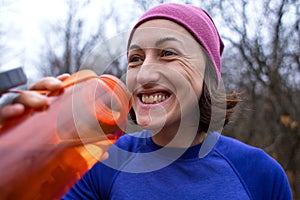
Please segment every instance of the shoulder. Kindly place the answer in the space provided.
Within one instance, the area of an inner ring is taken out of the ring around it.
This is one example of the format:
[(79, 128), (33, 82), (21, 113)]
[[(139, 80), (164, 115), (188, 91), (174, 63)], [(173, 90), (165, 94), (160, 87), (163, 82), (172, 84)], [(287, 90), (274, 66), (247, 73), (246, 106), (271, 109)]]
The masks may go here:
[(216, 152), (226, 160), (235, 172), (239, 177), (241, 181), (244, 185), (250, 192), (252, 194), (254, 199), (261, 199), (262, 195), (266, 199), (281, 199), (280, 196), (282, 195), (286, 197), (291, 195), (290, 188), (285, 172), (280, 164), (270, 156), (263, 150), (259, 148), (248, 145), (244, 143), (233, 138), (228, 137), (224, 136), (220, 136), (219, 140), (215, 148)]
[(282, 171), (282, 168), (280, 164), (270, 156), (263, 150), (260, 148), (255, 147), (244, 143), (236, 139), (222, 135), (219, 140), (216, 146), (216, 151), (235, 166), (239, 169), (241, 168), (244, 169), (256, 167), (257, 169), (258, 167), (261, 172), (264, 168), (268, 169), (267, 172), (271, 169)]
[[(259, 174), (274, 174), (274, 172), (282, 173), (283, 170), (280, 164), (270, 156), (263, 150), (259, 148), (249, 145), (230, 137), (225, 136), (221, 136), (216, 146), (216, 151), (225, 159), (237, 170), (240, 172), (247, 171), (247, 174), (251, 172), (248, 170), (255, 171), (259, 171)], [(269, 172), (272, 171), (272, 173)]]
[(269, 161), (274, 162), (271, 160), (273, 160), (266, 152), (259, 148), (249, 145), (238, 140), (233, 138), (221, 135), (217, 144), (216, 148), (218, 152), (226, 157), (228, 157), (234, 159), (241, 159), (243, 160), (250, 157), (255, 156), (258, 160), (263, 161)]

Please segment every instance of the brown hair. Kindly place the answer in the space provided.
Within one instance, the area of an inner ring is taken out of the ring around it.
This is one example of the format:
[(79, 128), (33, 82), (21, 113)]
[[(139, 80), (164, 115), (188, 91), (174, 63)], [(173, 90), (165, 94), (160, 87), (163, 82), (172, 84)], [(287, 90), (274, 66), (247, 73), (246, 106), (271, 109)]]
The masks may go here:
[(218, 131), (222, 128), (229, 123), (231, 117), (234, 112), (235, 107), (241, 100), (241, 95), (236, 92), (226, 93), (221, 81), (218, 82), (217, 76), (213, 64), (208, 56), (204, 50), (204, 54), (206, 55), (206, 63), (204, 79), (202, 94), (201, 94), (199, 102), (200, 120), (198, 128), (198, 132)]

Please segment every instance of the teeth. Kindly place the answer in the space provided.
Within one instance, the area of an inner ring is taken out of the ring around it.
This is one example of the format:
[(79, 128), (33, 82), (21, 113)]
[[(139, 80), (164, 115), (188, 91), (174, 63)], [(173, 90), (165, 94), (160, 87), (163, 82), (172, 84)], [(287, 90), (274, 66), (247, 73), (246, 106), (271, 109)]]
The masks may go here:
[(168, 97), (168, 95), (161, 95), (163, 94), (155, 95), (147, 95), (143, 94), (141, 99), (143, 103), (148, 104), (152, 104), (161, 102), (167, 99)]

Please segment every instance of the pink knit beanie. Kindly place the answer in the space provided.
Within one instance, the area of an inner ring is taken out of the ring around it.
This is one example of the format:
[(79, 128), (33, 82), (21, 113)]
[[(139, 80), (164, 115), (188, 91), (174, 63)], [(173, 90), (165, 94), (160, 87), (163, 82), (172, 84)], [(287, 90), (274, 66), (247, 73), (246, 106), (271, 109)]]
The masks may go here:
[(191, 33), (200, 44), (206, 51), (210, 57), (215, 67), (215, 69), (219, 82), (221, 74), (221, 57), (224, 47), (224, 45), (215, 26), (213, 21), (206, 11), (198, 7), (190, 5), (179, 4), (173, 3), (159, 5), (145, 12), (136, 24), (132, 30), (136, 29), (140, 25), (145, 22), (154, 19), (167, 19), (172, 21), (182, 26)]

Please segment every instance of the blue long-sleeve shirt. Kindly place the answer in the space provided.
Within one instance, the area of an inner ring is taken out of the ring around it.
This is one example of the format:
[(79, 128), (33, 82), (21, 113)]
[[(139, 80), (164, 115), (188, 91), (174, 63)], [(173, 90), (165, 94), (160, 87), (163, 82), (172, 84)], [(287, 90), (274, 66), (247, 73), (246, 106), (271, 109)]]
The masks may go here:
[(97, 164), (65, 195), (63, 199), (157, 199), (186, 199), (227, 200), (240, 199), (245, 200), (249, 199), (254, 200), (288, 200), (292, 199), (290, 187), (285, 173), (280, 165), (272, 158), (260, 149), (250, 146), (231, 138), (214, 133), (209, 134), (208, 138), (217, 138), (216, 142), (212, 149), (207, 152), (208, 154), (203, 156), (199, 156), (200, 148), (204, 146), (202, 144), (191, 147), (186, 150), (174, 148), (163, 148), (158, 146), (152, 141), (149, 130), (122, 136), (110, 150), (110, 156), (108, 160)]

